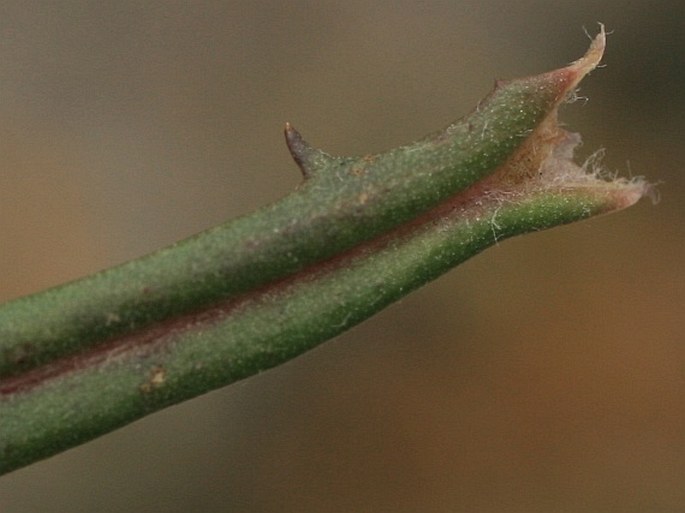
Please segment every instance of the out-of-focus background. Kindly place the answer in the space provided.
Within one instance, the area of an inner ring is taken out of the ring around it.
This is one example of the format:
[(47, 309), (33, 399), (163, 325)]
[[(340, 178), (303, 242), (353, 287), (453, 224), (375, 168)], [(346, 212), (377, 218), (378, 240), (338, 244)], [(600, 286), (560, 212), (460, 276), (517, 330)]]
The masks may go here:
[(84, 1), (46, 2), (21, 0), (0, 2), (0, 300), (8, 300), (120, 263), (257, 208), (290, 192), (301, 179), (281, 140), (284, 121), (293, 122), (311, 142), (336, 155), (375, 152), (412, 141), (464, 115), (490, 90), (494, 78), (512, 78), (557, 68), (582, 55), (601, 20), (611, 32), (604, 64), (581, 85), (589, 101), (566, 107), (561, 117), (586, 140), (580, 158), (604, 146), (606, 167), (660, 182), (661, 202), (654, 207), (648, 200), (618, 214), (503, 242), (344, 335), (282, 367), (151, 416), (108, 436), (0, 478), (0, 512), (7, 513), (166, 511), (239, 512), (680, 512), (685, 510), (685, 197), (683, 128), (685, 117), (685, 3), (681, 1), (411, 1), (284, 2)]

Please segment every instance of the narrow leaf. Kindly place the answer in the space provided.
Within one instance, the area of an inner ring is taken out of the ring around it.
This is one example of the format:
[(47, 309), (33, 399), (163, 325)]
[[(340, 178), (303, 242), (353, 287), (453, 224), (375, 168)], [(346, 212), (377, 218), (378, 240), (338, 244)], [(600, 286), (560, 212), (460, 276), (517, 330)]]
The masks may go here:
[(307, 144), (292, 126), (286, 125), (286, 141), (305, 178), (302, 187), (273, 205), (138, 260), (67, 285), (13, 301), (0, 307), (0, 471), (4, 473), (84, 442), (159, 409), (278, 365), (373, 315), (377, 311), (500, 240), (628, 207), (651, 190), (643, 180), (605, 180), (599, 171), (575, 164), (571, 158), (580, 136), (563, 131), (557, 124), (557, 108), (572, 95), (579, 81), (600, 62), (605, 42), (603, 28), (586, 55), (568, 67), (537, 76), (499, 83), (468, 117), (418, 142), (381, 154), (356, 158), (334, 157)]

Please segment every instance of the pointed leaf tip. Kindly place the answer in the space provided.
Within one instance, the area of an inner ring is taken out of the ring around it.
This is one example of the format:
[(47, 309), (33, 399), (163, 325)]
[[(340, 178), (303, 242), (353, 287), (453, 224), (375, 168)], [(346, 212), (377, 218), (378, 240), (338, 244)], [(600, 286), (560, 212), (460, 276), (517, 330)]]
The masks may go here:
[(328, 162), (334, 159), (331, 156), (319, 149), (312, 147), (290, 123), (286, 122), (284, 130), (287, 145), (291, 155), (299, 167), (305, 179), (311, 178), (321, 168)]
[(593, 38), (590, 47), (582, 57), (563, 69), (569, 74), (569, 83), (566, 89), (571, 90), (576, 87), (579, 82), (589, 73), (597, 67), (601, 61), (606, 47), (606, 32), (603, 24), (599, 23), (600, 29), (599, 33)]
[[(553, 104), (559, 105), (565, 101), (573, 99), (575, 90), (584, 77), (597, 67), (603, 56), (606, 44), (606, 32), (604, 26), (600, 23), (600, 31), (592, 40), (589, 48), (583, 56), (570, 64), (564, 67), (538, 75), (512, 81), (512, 83), (526, 84), (535, 88), (539, 97), (546, 96), (539, 93), (545, 92), (548, 97), (553, 99)], [(496, 85), (496, 90), (504, 89), (508, 83), (499, 81)]]
[(604, 24), (599, 23), (600, 31), (592, 40), (591, 44), (585, 55), (573, 63), (572, 66), (574, 65), (589, 71), (597, 66), (603, 57), (606, 45), (606, 32)]

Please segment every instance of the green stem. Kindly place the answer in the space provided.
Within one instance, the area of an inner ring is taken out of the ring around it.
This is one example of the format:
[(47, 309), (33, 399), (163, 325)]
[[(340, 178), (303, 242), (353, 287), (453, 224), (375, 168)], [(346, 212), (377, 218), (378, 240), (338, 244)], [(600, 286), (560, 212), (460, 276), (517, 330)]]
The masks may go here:
[(285, 128), (290, 149), (306, 177), (302, 187), (280, 201), (251, 214), (205, 232), (156, 253), (69, 284), (5, 304), (0, 309), (0, 377), (24, 371), (107, 338), (137, 329), (190, 310), (195, 310), (248, 291), (333, 256), (409, 220), (460, 191), (500, 166), (528, 136), (559, 104), (593, 64), (583, 61), (583, 66), (572, 66), (556, 72), (500, 84), (468, 117), (419, 142), (381, 154), (355, 158), (336, 158), (308, 146), (290, 125)]
[(96, 437), (152, 412), (280, 364), (365, 319), (392, 302), (501, 239), (623, 208), (637, 201), (647, 191), (644, 182), (603, 181), (574, 165), (569, 158), (576, 139), (556, 126), (556, 111), (583, 76), (598, 64), (605, 43), (603, 30), (585, 57), (565, 69), (502, 84), (467, 118), (417, 143), (382, 154), (355, 159), (331, 157), (308, 146), (290, 126), (285, 129), (289, 145), (306, 178), (302, 188), (276, 204), (144, 258), (67, 285), (0, 306), (0, 473), (9, 471)]

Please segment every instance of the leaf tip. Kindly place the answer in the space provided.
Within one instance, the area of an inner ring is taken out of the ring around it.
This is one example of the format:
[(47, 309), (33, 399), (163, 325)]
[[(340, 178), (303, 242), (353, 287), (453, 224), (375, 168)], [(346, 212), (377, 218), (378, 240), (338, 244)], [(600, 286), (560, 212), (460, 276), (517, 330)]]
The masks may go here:
[(604, 24), (599, 23), (600, 31), (594, 38), (591, 38), (591, 44), (584, 56), (572, 63), (569, 67), (575, 67), (585, 74), (595, 68), (601, 62), (606, 46), (606, 32)]
[(573, 161), (574, 150), (580, 143), (580, 135), (559, 130), (557, 137), (549, 141), (547, 151), (542, 146), (538, 150), (548, 154), (541, 164), (535, 178), (529, 180), (529, 187), (538, 187), (540, 191), (554, 191), (575, 196), (592, 198), (595, 214), (614, 212), (632, 206), (644, 197), (649, 197), (653, 201), (657, 201), (657, 192), (654, 185), (639, 176), (631, 179), (618, 177), (613, 173), (609, 173), (601, 164), (604, 151), (600, 150), (591, 155), (581, 166)]
[(607, 211), (617, 211), (631, 206), (635, 204), (644, 197), (649, 197), (655, 204), (658, 200), (658, 192), (654, 184), (648, 182), (642, 178), (637, 178), (630, 180), (622, 179), (618, 179), (611, 182), (606, 182), (607, 188), (611, 187), (606, 201)]
[(605, 26), (599, 22), (600, 31), (593, 39), (592, 37), (590, 46), (584, 55), (566, 67), (558, 71), (562, 72), (566, 75), (568, 82), (566, 88), (570, 91), (574, 89), (583, 78), (598, 66), (602, 59), (606, 48), (606, 33)]

